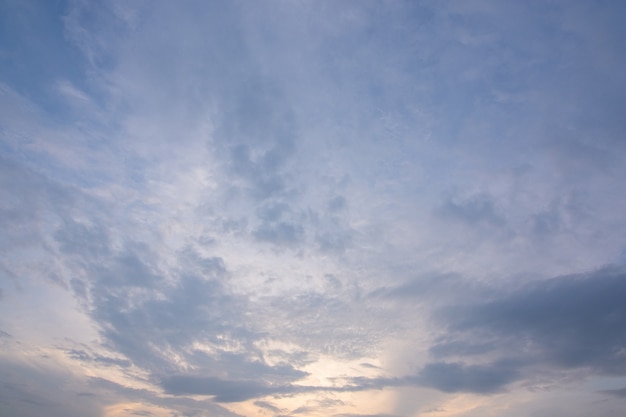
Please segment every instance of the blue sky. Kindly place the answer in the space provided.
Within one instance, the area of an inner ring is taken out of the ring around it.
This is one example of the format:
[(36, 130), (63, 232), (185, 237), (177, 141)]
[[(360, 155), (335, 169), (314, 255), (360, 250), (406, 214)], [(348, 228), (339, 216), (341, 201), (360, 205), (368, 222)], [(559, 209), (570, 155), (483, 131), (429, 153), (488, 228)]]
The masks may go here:
[(0, 414), (21, 417), (211, 416), (462, 417), (619, 416), (626, 397), (626, 102), (625, 3), (617, 1), (230, 1), (4, 1), (0, 8)]

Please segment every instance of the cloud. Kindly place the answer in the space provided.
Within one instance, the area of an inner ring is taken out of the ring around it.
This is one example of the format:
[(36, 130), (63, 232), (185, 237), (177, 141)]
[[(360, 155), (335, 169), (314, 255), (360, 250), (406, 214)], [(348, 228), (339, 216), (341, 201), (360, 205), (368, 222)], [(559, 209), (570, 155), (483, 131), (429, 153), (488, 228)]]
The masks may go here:
[(28, 364), (12, 356), (7, 355), (8, 351), (3, 349), (5, 353), (0, 356), (0, 376), (2, 380), (0, 384), (0, 398), (1, 410), (5, 413), (27, 417), (33, 417), (44, 414), (56, 417), (100, 416), (99, 398), (76, 396), (72, 390), (78, 389), (83, 379), (61, 364), (39, 357), (32, 358)]
[(450, 199), (444, 202), (438, 210), (439, 214), (447, 218), (454, 219), (472, 225), (486, 224), (494, 226), (503, 226), (504, 220), (500, 214), (498, 214), (493, 198), (487, 195), (475, 195), (464, 199)]
[(368, 382), (382, 385), (400, 383), (431, 387), (444, 392), (469, 392), (486, 394), (504, 390), (514, 382), (533, 379), (545, 374), (582, 370), (589, 374), (623, 376), (626, 371), (623, 365), (623, 353), (626, 346), (626, 309), (621, 301), (626, 294), (626, 275), (621, 267), (607, 267), (590, 273), (537, 280), (517, 287), (496, 289), (478, 285), (466, 286), (466, 280), (454, 275), (420, 277), (396, 287), (376, 289), (369, 297), (393, 300), (425, 300), (437, 296), (441, 300), (430, 303), (434, 308), (431, 318), (441, 329), (428, 348), (428, 355), (437, 361), (428, 362), (413, 376), (407, 376), (391, 382), (384, 379)]
[(279, 245), (293, 245), (298, 243), (301, 239), (303, 232), (302, 228), (298, 225), (292, 224), (285, 222), (276, 222), (278, 223), (267, 224), (262, 226), (254, 232), (254, 235), (257, 239)]
[(166, 378), (162, 381), (162, 385), (167, 393), (177, 395), (183, 394), (188, 395), (208, 395), (215, 396), (215, 400), (219, 402), (236, 402), (264, 396), (281, 392), (285, 388), (267, 386), (269, 385), (254, 380), (232, 381), (209, 377), (179, 376), (174, 375)]
[[(153, 370), (166, 369), (173, 365), (167, 352), (169, 348), (181, 354), (183, 349), (192, 345), (194, 341), (218, 342), (218, 334), (230, 334), (236, 339), (247, 334), (243, 324), (238, 324), (237, 312), (242, 311), (236, 298), (229, 296), (220, 282), (209, 275), (204, 277), (190, 275), (181, 277), (176, 284), (133, 292), (128, 289), (139, 276), (131, 276), (131, 280), (119, 288), (116, 282), (108, 279), (109, 275), (108, 270), (91, 290), (93, 300), (93, 316), (102, 328), (102, 334), (109, 343), (135, 363)], [(211, 271), (213, 276), (220, 273), (219, 265)], [(150, 282), (145, 275), (140, 282)]]
[(333, 417), (398, 417), (398, 416), (391, 414), (334, 414)]
[[(50, 414), (113, 413), (232, 416), (230, 409), (252, 414), (345, 415), (419, 414), (420, 410), (457, 410), (449, 402), (480, 397), (490, 406), (505, 397), (511, 417), (522, 414), (528, 384), (551, 377), (563, 392), (573, 388), (565, 382), (624, 375), (624, 268), (599, 268), (624, 261), (624, 116), (623, 31), (621, 5), (557, 1), (542, 5), (477, 0), (468, 2), (360, 3), (271, 1), (264, 5), (191, 1), (181, 5), (168, 2), (10, 2), (0, 5), (6, 35), (0, 42), (0, 284), (1, 343), (25, 346), (3, 359), (3, 395), (11, 415), (40, 415), (50, 406)], [(66, 387), (57, 369), (22, 367), (38, 351), (76, 371)], [(55, 408), (57, 398), (76, 405)], [(558, 398), (547, 394), (540, 407)]]
[(506, 385), (516, 380), (519, 376), (516, 367), (510, 363), (504, 362), (496, 363), (488, 365), (466, 365), (458, 363), (448, 363), (437, 362), (433, 363), (428, 363), (419, 373), (417, 378), (423, 386), (431, 387), (444, 392), (470, 392), (474, 393), (487, 394), (501, 391)]
[(107, 395), (116, 398), (120, 399), (119, 403), (124, 404), (131, 402), (136, 402), (143, 405), (149, 404), (173, 414), (179, 413), (183, 413), (194, 416), (198, 415), (203, 416), (208, 414), (223, 417), (230, 417), (239, 416), (239, 414), (234, 413), (218, 405), (211, 401), (204, 400), (200, 400), (184, 396), (164, 396), (152, 390), (133, 388), (113, 382), (107, 379), (101, 378), (92, 378), (88, 380), (87, 386), (103, 395)]
[(94, 363), (99, 364), (105, 366), (116, 366), (124, 368), (131, 366), (131, 362), (125, 359), (114, 358), (107, 356), (93, 353), (86, 350), (76, 349), (68, 349), (64, 351), (70, 358), (89, 363)]
[(463, 288), (467, 291), (475, 292), (477, 288), (470, 288), (467, 281), (461, 275), (454, 273), (444, 273), (434, 272), (425, 274), (418, 274), (410, 279), (403, 283), (399, 283), (394, 286), (387, 286), (375, 289), (368, 296), (373, 298), (377, 298), (399, 300), (412, 300), (436, 296), (438, 298), (444, 299), (454, 295), (456, 290)]
[(598, 391), (601, 392), (599, 393), (606, 394), (620, 398), (626, 398), (626, 388), (623, 388), (621, 389), (608, 390)]
[(255, 400), (254, 405), (261, 408), (266, 409), (276, 414), (282, 413), (284, 410), (279, 408), (268, 402), (264, 401), (256, 401)]
[[(622, 268), (608, 267), (591, 273), (536, 281), (485, 301), (444, 308), (436, 312), (435, 319), (447, 329), (444, 339), (431, 347), (431, 353), (440, 357), (474, 357), (487, 354), (501, 354), (527, 362), (524, 366), (536, 366), (552, 369), (572, 370), (585, 369), (592, 373), (606, 375), (626, 375), (623, 359), (623, 351), (626, 346), (626, 309), (622, 301), (626, 293), (626, 275)], [(504, 372), (503, 377), (512, 378), (517, 374)]]

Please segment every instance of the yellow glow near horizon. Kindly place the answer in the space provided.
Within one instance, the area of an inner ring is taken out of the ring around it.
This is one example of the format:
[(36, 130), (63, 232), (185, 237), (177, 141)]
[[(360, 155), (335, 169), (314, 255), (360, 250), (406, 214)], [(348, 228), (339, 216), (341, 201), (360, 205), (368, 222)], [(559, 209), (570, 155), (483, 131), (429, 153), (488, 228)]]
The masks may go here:
[(275, 414), (256, 404), (260, 401), (268, 404), (280, 410), (284, 414), (297, 414), (303, 417), (324, 417), (335, 414), (387, 414), (393, 402), (392, 392), (387, 390), (370, 390), (368, 391), (333, 393), (321, 391), (282, 397), (274, 397), (270, 396), (259, 399), (252, 399), (244, 402), (221, 405), (236, 413), (251, 417), (265, 417)]
[[(250, 417), (268, 416), (274, 412), (254, 403), (261, 401), (280, 410), (284, 414), (296, 413), (304, 417), (325, 417), (331, 414), (358, 414), (387, 413), (393, 403), (393, 393), (387, 390), (373, 390), (354, 392), (335, 392), (321, 390), (287, 396), (270, 396), (259, 399), (252, 399), (244, 402), (221, 405), (232, 411)], [(327, 355), (321, 355), (316, 362), (309, 364), (299, 369), (311, 374), (296, 384), (301, 386), (324, 387), (343, 386), (349, 377), (374, 377), (380, 375), (379, 360), (372, 358), (361, 358), (349, 361), (342, 361)], [(375, 367), (365, 367), (362, 363), (369, 363)]]

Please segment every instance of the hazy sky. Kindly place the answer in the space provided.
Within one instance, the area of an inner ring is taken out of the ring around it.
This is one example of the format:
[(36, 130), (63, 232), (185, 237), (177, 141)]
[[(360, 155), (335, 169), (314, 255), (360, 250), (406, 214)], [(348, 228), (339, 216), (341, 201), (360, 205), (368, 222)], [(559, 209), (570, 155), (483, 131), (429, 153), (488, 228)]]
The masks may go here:
[(626, 2), (618, 0), (232, 1), (129, 1), (0, 0), (0, 415), (14, 417), (236, 417), (505, 417), (622, 417), (626, 404)]

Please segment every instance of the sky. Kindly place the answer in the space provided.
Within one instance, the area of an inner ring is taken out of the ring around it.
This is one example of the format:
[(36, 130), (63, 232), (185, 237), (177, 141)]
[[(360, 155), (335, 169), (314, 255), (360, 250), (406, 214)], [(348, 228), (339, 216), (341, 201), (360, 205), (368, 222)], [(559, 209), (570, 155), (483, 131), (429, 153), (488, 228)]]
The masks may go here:
[(626, 2), (617, 0), (215, 1), (105, 0), (0, 0), (0, 416), (23, 417), (484, 417), (622, 417), (626, 401)]

